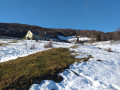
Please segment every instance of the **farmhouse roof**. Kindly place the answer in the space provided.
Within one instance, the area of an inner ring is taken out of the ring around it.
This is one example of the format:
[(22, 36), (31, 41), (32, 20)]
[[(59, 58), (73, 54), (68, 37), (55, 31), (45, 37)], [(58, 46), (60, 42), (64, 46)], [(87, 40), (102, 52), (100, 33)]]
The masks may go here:
[(39, 33), (39, 32), (31, 30), (30, 30), (33, 34), (38, 35)]

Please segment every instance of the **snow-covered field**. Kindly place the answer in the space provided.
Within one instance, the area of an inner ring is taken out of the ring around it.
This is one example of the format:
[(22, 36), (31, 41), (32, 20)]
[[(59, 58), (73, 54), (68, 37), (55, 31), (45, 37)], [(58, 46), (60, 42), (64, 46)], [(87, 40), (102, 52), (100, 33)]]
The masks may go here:
[(105, 49), (111, 48), (110, 49), (115, 52), (120, 52), (120, 41), (103, 41), (105, 42), (100, 42), (92, 43), (93, 46)]
[[(39, 84), (33, 84), (30, 88), (30, 90), (72, 90), (120, 90), (120, 42), (116, 42), (112, 43), (109, 41), (105, 42), (99, 42), (87, 45), (76, 45), (79, 47), (75, 48), (70, 48), (70, 50), (75, 51), (77, 54), (76, 58), (80, 58), (87, 57), (92, 54), (93, 58), (91, 58), (86, 62), (75, 62), (72, 66), (71, 64), (70, 69), (63, 70), (65, 71), (61, 73), (58, 74), (60, 75), (64, 78), (62, 82), (57, 83), (53, 81), (49, 80), (45, 80), (43, 81)], [(33, 40), (28, 41), (26, 40), (18, 40), (17, 43), (10, 43), (12, 40), (11, 41), (7, 40), (0, 40), (0, 43), (8, 43), (8, 45), (0, 46), (0, 62), (4, 62), (10, 60), (15, 59), (19, 57), (23, 57), (28, 55), (34, 53), (49, 49), (50, 48), (44, 48), (44, 45), (48, 43), (48, 41), (42, 41), (36, 42)], [(70, 47), (74, 45), (75, 44), (70, 43), (54, 42), (53, 43), (54, 48), (63, 47)], [(105, 49), (110, 48), (111, 48), (113, 52), (109, 52)], [(30, 48), (33, 47), (34, 47), (34, 49)]]
[[(0, 62), (3, 62), (18, 58), (19, 57), (23, 57), (28, 55), (31, 54), (42, 51), (49, 49), (51, 48), (44, 48), (44, 45), (50, 42), (48, 41), (41, 41), (37, 42), (34, 40), (19, 40), (15, 41), (11, 39), (9, 40), (0, 40), (0, 43), (4, 43), (9, 45), (0, 46)], [(53, 48), (64, 47), (68, 47), (72, 46), (72, 44), (66, 43), (53, 42)], [(11, 42), (18, 42), (16, 43), (9, 43)]]
[[(58, 83), (56, 83), (53, 81), (49, 80), (45, 80), (40, 84), (35, 84), (31, 86), (30, 90), (65, 90), (120, 90), (120, 53), (112, 52), (107, 52), (106, 50), (97, 48), (98, 47), (87, 45), (78, 45), (78, 48), (71, 48), (70, 50), (76, 51), (78, 53), (82, 53), (80, 52), (84, 53), (77, 56), (76, 57), (76, 58), (80, 58), (83, 57), (83, 54), (91, 55), (94, 57), (88, 60), (90, 61), (86, 62), (78, 63), (77, 62), (70, 66), (70, 69), (67, 69), (63, 71), (65, 72), (58, 74), (61, 75), (64, 79), (64, 80)], [(119, 50), (120, 48), (120, 43), (119, 45)]]

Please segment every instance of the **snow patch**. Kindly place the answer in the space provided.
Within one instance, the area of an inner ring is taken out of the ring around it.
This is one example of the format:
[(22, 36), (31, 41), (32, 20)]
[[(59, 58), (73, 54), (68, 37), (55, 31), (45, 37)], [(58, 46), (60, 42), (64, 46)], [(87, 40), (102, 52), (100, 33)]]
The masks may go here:
[[(58, 35), (58, 38), (62, 40), (65, 40), (69, 42), (72, 42), (77, 40), (76, 36), (66, 36), (66, 37)], [(85, 37), (79, 37), (79, 40), (82, 41), (87, 41), (91, 40), (91, 38)]]

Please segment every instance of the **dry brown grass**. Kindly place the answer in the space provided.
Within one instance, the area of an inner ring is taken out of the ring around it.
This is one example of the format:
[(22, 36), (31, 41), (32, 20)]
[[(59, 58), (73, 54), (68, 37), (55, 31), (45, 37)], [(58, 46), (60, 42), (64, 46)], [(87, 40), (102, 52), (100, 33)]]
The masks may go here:
[(8, 42), (11, 43), (17, 43), (19, 41), (10, 41), (12, 42)]
[(42, 80), (53, 80), (57, 82), (61, 81), (62, 79), (63, 78), (57, 75), (57, 74), (66, 68), (67, 68), (76, 61), (80, 60), (78, 59), (76, 59), (73, 55), (69, 54), (73, 52), (68, 50), (70, 49), (64, 48), (55, 48), (53, 49), (49, 49), (51, 50), (44, 51), (34, 54), (24, 57), (19, 58), (15, 60), (7, 61), (9, 62), (0, 63), (0, 90), (18, 90), (24, 90), (29, 89), (29, 88), (33, 83), (37, 83), (36, 80), (37, 80), (39, 84)]
[(69, 48), (77, 48), (79, 47), (75, 45), (71, 47)]
[(0, 46), (7, 45), (9, 44), (4, 43), (0, 43)]

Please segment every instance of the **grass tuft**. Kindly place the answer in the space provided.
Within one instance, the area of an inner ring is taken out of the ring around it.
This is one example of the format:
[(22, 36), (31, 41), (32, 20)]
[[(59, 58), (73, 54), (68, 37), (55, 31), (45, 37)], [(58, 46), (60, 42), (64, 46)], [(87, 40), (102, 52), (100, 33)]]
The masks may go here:
[(10, 41), (12, 42), (8, 42), (11, 43), (17, 43), (17, 41)]
[(9, 44), (4, 43), (0, 43), (0, 46), (7, 45)]
[(81, 61), (86, 62), (91, 58), (94, 58), (92, 57), (94, 56), (90, 55), (87, 57), (81, 58)]
[(72, 48), (78, 48), (78, 46), (74, 45), (76, 46), (69, 47)]

